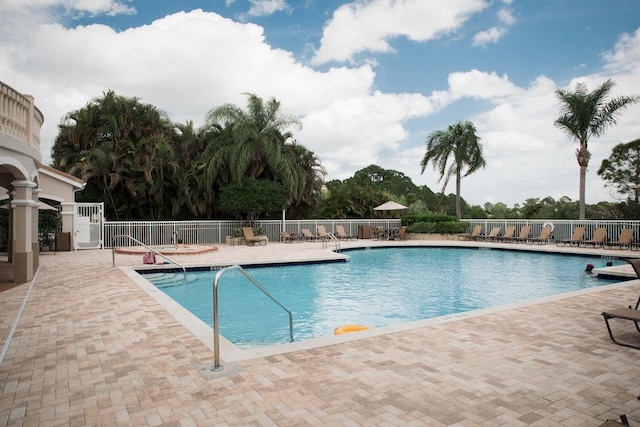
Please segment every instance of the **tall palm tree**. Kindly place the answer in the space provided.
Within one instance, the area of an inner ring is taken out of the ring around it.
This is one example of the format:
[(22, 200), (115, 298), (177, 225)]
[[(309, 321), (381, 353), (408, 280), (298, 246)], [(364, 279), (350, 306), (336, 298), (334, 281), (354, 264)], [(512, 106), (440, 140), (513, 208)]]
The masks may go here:
[(604, 134), (608, 127), (616, 124), (620, 109), (640, 100), (637, 96), (622, 96), (606, 101), (615, 83), (610, 79), (590, 93), (585, 83), (581, 82), (577, 83), (575, 93), (565, 89), (557, 89), (556, 94), (562, 103), (560, 110), (561, 116), (553, 123), (566, 133), (570, 139), (576, 139), (580, 145), (576, 152), (576, 156), (580, 169), (579, 210), (580, 208), (579, 219), (585, 219), (585, 191), (586, 172), (591, 155), (588, 149), (588, 141), (591, 136), (599, 137)]
[(434, 131), (426, 138), (427, 150), (421, 162), (421, 175), (429, 163), (433, 163), (434, 169), (438, 169), (440, 176), (440, 181), (445, 178), (441, 192), (443, 196), (450, 177), (455, 175), (456, 181), (456, 214), (458, 218), (462, 217), (460, 190), (461, 179), (486, 166), (486, 162), (483, 156), (480, 139), (476, 134), (475, 125), (471, 121), (458, 122), (444, 130)]

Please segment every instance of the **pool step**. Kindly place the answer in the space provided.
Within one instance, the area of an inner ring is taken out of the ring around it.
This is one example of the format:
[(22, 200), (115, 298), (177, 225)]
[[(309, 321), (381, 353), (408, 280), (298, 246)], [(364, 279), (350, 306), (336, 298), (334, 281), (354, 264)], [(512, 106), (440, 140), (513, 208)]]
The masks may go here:
[[(154, 273), (144, 274), (144, 277), (157, 287), (160, 288), (183, 285), (185, 284), (184, 277), (183, 273), (173, 272), (163, 272), (161, 273)], [(191, 274), (187, 274), (187, 279), (186, 284), (190, 283), (196, 280), (196, 275)]]

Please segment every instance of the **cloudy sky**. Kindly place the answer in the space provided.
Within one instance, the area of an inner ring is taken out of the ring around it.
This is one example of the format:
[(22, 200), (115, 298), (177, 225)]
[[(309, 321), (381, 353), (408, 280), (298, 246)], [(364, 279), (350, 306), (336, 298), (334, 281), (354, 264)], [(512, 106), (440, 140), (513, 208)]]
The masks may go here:
[[(560, 108), (554, 92), (558, 88), (574, 88), (579, 80), (592, 89), (611, 77), (615, 82), (614, 96), (640, 94), (640, 1), (631, 0), (213, 0), (0, 0), (0, 80), (22, 93), (32, 94), (46, 121), (41, 133), (43, 162), (47, 163), (61, 117), (111, 89), (121, 96), (135, 96), (167, 113), (173, 122), (192, 121), (200, 127), (208, 110), (229, 102), (245, 107), (247, 92), (280, 100), (284, 112), (300, 117), (304, 128), (296, 134), (297, 142), (314, 151), (328, 171), (327, 180), (347, 178), (370, 163), (405, 173), (416, 183), (440, 191), (439, 175), (429, 166), (423, 174), (419, 173), (427, 135), (462, 119), (475, 123), (488, 167), (462, 180), (462, 196), (471, 204), (503, 202), (510, 206), (524, 203), (528, 198), (567, 197), (578, 200), (579, 169), (574, 155), (578, 145), (553, 125)], [(587, 203), (617, 199), (595, 173), (615, 145), (640, 138), (640, 104), (624, 110), (617, 124), (602, 137), (590, 141), (592, 156), (587, 176)]]

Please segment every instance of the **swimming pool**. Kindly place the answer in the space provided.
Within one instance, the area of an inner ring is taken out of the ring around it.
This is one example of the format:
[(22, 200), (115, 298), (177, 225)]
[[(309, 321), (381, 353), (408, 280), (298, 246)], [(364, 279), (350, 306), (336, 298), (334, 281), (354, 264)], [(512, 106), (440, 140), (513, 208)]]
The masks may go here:
[[(459, 313), (604, 285), (618, 281), (599, 279), (584, 272), (587, 262), (599, 266), (607, 261), (596, 257), (575, 256), (515, 251), (460, 248), (415, 247), (348, 250), (349, 262), (293, 265), (289, 266), (251, 268), (246, 270), (273, 295), (293, 312), (294, 340), (299, 341), (331, 335), (336, 327), (346, 324), (359, 324), (378, 327)], [(237, 271), (230, 271), (222, 276), (219, 285), (219, 332), (233, 343), (248, 346), (289, 342), (288, 314), (258, 290)], [(213, 327), (212, 288), (215, 271), (189, 272), (187, 284), (183, 284), (180, 274), (173, 281), (156, 274), (148, 278), (161, 290), (207, 324)], [(623, 260), (612, 260), (615, 265), (624, 264)]]

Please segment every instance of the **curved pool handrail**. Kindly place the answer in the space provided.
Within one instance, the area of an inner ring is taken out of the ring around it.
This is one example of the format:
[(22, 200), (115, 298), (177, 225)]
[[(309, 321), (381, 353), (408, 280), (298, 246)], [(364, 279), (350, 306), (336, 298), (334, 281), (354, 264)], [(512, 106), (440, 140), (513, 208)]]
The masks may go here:
[(290, 342), (294, 342), (293, 333), (293, 321), (292, 312), (280, 302), (275, 297), (244, 269), (239, 265), (232, 265), (221, 269), (216, 273), (213, 284), (213, 321), (214, 325), (213, 329), (214, 335), (214, 365), (209, 369), (212, 371), (220, 371), (225, 368), (220, 364), (219, 333), (218, 308), (218, 289), (220, 277), (226, 272), (232, 270), (239, 270), (245, 277), (268, 297), (288, 313), (289, 319)]
[(152, 252), (164, 258), (182, 269), (183, 273), (183, 279), (186, 284), (187, 280), (187, 275), (186, 268), (182, 265), (169, 257), (165, 255), (153, 248), (145, 244), (129, 235), (116, 235), (112, 237), (112, 266), (115, 267), (115, 249), (116, 247), (115, 242), (116, 238), (126, 238), (137, 243)]

